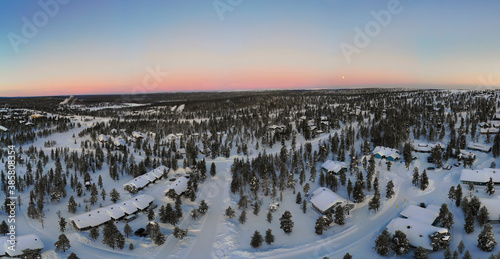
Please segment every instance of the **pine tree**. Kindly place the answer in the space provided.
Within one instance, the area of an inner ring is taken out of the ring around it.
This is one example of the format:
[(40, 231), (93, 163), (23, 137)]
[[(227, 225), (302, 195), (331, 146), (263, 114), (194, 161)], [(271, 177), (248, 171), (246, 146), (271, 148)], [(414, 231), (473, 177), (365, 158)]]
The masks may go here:
[(397, 255), (400, 255), (405, 254), (409, 252), (410, 245), (409, 241), (406, 236), (402, 231), (398, 230), (395, 233), (395, 234), (392, 239), (392, 243), (393, 243), (392, 247), (391, 247), (393, 251), (395, 251)]
[(129, 235), (130, 237), (133, 233), (133, 230), (127, 222), (124, 227), (124, 232), (126, 237), (129, 238)]
[(488, 223), (489, 219), (489, 213), (486, 207), (484, 205), (480, 210), (477, 217), (478, 222), (481, 227), (483, 227), (484, 224)]
[(344, 259), (352, 259), (353, 257), (348, 253), (346, 253), (343, 258)]
[(455, 250), (453, 253), (453, 259), (459, 259), (459, 255), (458, 251)]
[(420, 188), (421, 190), (425, 190), (428, 186), (429, 185), (429, 181), (426, 170), (424, 168), (424, 170), (421, 176), (420, 183)]
[(199, 213), (203, 215), (207, 212), (208, 208), (209, 208), (206, 202), (204, 201), (206, 200), (202, 200), (200, 203), (198, 210)]
[(247, 211), (243, 210), (240, 215), (239, 220), (240, 223), (243, 224), (246, 222), (246, 212)]
[(186, 229), (184, 230), (177, 227), (175, 227), (173, 233), (174, 237), (175, 237), (182, 240), (184, 237), (188, 235), (188, 230)]
[(470, 250), (466, 250), (464, 254), (464, 255), (463, 259), (472, 259), (472, 257), (469, 251)]
[(384, 229), (382, 233), (377, 238), (375, 241), (375, 245), (374, 249), (375, 249), (377, 253), (383, 256), (387, 256), (389, 254), (391, 242), (391, 237), (388, 231)]
[(215, 163), (212, 162), (210, 170), (210, 174), (213, 178), (216, 174), (216, 168)]
[(478, 248), (479, 248), (484, 251), (490, 252), (493, 250), (497, 243), (494, 236), (493, 228), (491, 224), (485, 224), (483, 229), (479, 235), (478, 238)]
[(89, 235), (90, 238), (94, 240), (96, 240), (100, 235), (98, 228), (99, 227), (94, 227), (92, 228), (91, 229)]
[(490, 196), (494, 194), (495, 192), (494, 183), (492, 179), (492, 178), (491, 176), (489, 180), (486, 184), (486, 193), (490, 195)]
[(148, 216), (147, 214), (148, 220), (149, 221), (154, 221), (155, 217), (155, 213), (153, 209), (150, 208), (148, 211)]
[(71, 196), (69, 200), (68, 207), (68, 212), (72, 213), (73, 214), (75, 213), (77, 209), (77, 205), (73, 196)]
[(235, 216), (235, 212), (231, 207), (230, 205), (226, 210), (225, 212), (225, 216), (229, 218), (233, 218)]
[(334, 222), (339, 225), (344, 225), (345, 223), (345, 215), (344, 208), (341, 206), (337, 206), (335, 209), (335, 218)]
[(4, 219), (0, 225), (0, 234), (6, 235), (9, 231), (9, 227), (7, 223), (6, 223)]
[(190, 216), (194, 219), (192, 220), (196, 220), (199, 216), (199, 213), (197, 209), (192, 209), (190, 213)]
[(416, 168), (415, 166), (414, 171), (412, 182), (413, 185), (417, 186), (419, 182), (420, 177), (419, 172), (417, 166)]
[(347, 186), (348, 198), (350, 199), (352, 191), (353, 191), (353, 186), (351, 181), (349, 178)]
[(59, 221), (59, 228), (61, 232), (64, 232), (66, 228), (67, 223), (64, 217), (61, 217)]
[(394, 185), (391, 179), (387, 184), (386, 189), (386, 198), (391, 199), (395, 193), (394, 190)]
[(27, 215), (32, 219), (34, 219), (38, 217), (38, 212), (35, 206), (35, 204), (33, 200), (30, 200), (28, 207)]
[(444, 257), (444, 259), (452, 259), (452, 255), (451, 251), (449, 247), (446, 247), (446, 248), (443, 255)]
[(445, 221), (447, 217), (449, 212), (450, 212), (446, 203), (443, 203), (440, 209), (439, 215), (438, 217), (440, 221), (441, 225), (442, 227), (444, 223), (443, 221)]
[(79, 259), (79, 258), (73, 251), (68, 257), (67, 259)]
[(111, 200), (114, 204), (115, 203), (119, 200), (120, 200), (120, 195), (118, 191), (114, 188), (113, 188), (110, 193)]
[(118, 231), (116, 233), (116, 245), (119, 249), (123, 249), (125, 244), (125, 239), (122, 233)]
[(453, 186), (451, 186), (448, 194), (448, 198), (452, 201), (454, 201), (456, 198), (455, 194), (456, 196), (455, 187)]
[(70, 242), (66, 235), (65, 234), (61, 234), (58, 239), (59, 240), (55, 242), (54, 245), (57, 248), (54, 250), (64, 252), (70, 248), (71, 247)]
[(462, 189), (460, 184), (459, 183), (455, 189), (455, 196), (456, 206), (459, 207), (461, 203), (462, 197)]
[(129, 246), (129, 250), (134, 250), (134, 246), (133, 243), (130, 243)]
[(465, 219), (465, 223), (464, 228), (466, 233), (469, 234), (473, 232), (474, 232), (474, 228), (475, 216), (471, 210), (469, 210), (467, 217)]
[(304, 199), (302, 205), (302, 210), (304, 214), (307, 212), (307, 203), (306, 199)]
[(427, 252), (427, 251), (424, 247), (420, 246), (415, 250), (414, 254), (414, 258), (417, 259), (427, 259), (429, 258)]
[(266, 232), (265, 237), (265, 241), (268, 245), (272, 244), (275, 240), (275, 238), (273, 234), (272, 235), (272, 230), (270, 229), (269, 228)]
[(324, 230), (327, 230), (327, 225), (323, 216), (320, 216), (317, 220), (315, 226), (315, 233), (319, 235), (323, 235), (322, 234)]
[[(155, 223), (152, 228), (151, 234), (151, 238), (153, 241), (155, 245), (159, 246), (164, 244), (166, 240), (165, 233), (164, 235), (161, 231), (158, 223)], [(187, 229), (185, 235), (183, 234), (179, 237), (178, 233), (177, 236), (174, 229), (174, 237), (182, 239), (186, 234), (187, 236)], [(175, 229), (180, 229), (177, 227), (175, 227)]]
[(114, 249), (116, 245), (116, 233), (119, 232), (115, 224), (114, 225), (114, 221), (110, 220), (111, 221), (108, 221), (104, 227), (103, 232), (103, 244), (105, 244)]
[(374, 210), (376, 213), (380, 207), (380, 195), (377, 191), (369, 202), (369, 210)]
[(295, 223), (291, 220), (292, 216), (290, 212), (287, 209), (280, 219), (280, 227), (285, 233), (290, 234), (292, 231), (294, 224)]
[(271, 223), (273, 218), (272, 214), (273, 213), (269, 210), (266, 216), (266, 220), (270, 223)]
[(298, 192), (296, 198), (296, 204), (301, 204), (302, 203), (302, 199), (301, 194), (302, 193)]
[(465, 248), (465, 244), (464, 246), (463, 240), (461, 240), (458, 246), (458, 250), (460, 253), (461, 254), (462, 254)]
[(353, 192), (353, 198), (355, 203), (360, 203), (364, 201), (365, 195), (363, 191), (363, 185), (361, 181), (359, 180), (357, 180), (354, 185)]
[(257, 231), (255, 231), (253, 237), (252, 235), (251, 243), (250, 243), (252, 247), (257, 248), (261, 246), (263, 241), (263, 238), (261, 234)]

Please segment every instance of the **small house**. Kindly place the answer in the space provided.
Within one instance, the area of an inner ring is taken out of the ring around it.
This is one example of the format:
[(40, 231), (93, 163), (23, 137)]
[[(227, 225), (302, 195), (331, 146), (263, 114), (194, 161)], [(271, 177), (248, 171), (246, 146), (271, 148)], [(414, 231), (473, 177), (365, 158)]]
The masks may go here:
[(329, 213), (334, 214), (334, 209), (338, 206), (342, 206), (348, 202), (343, 198), (329, 189), (328, 188), (320, 187), (314, 191), (310, 201), (313, 207), (317, 211), (322, 214)]
[(334, 174), (337, 175), (341, 173), (342, 172), (346, 172), (348, 168), (346, 164), (347, 163), (336, 161), (328, 160), (322, 165), (321, 169), (326, 173)]
[(399, 150), (391, 148), (379, 146), (377, 146), (373, 151), (373, 155), (375, 155), (375, 158), (380, 159), (386, 159), (393, 162), (399, 159), (400, 159), (400, 154)]

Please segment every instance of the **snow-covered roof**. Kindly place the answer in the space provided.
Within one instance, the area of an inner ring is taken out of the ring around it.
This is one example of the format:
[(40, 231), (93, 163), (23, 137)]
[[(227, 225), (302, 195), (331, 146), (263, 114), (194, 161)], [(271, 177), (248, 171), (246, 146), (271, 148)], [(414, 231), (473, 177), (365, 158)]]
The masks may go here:
[(463, 169), (461, 173), (460, 180), (462, 182), (470, 182), (485, 183), (489, 181), (490, 177), (492, 178), (494, 183), (499, 184), (500, 184), (500, 169), (486, 168), (482, 168), (484, 169), (477, 170), (467, 169)]
[(465, 158), (469, 157), (476, 158), (476, 154), (475, 154), (471, 152), (465, 151), (467, 150), (460, 149), (459, 158)]
[(413, 149), (417, 152), (431, 152), (432, 149), (439, 145), (440, 146), (443, 148), (446, 146), (441, 143), (416, 143), (413, 147)]
[(139, 176), (128, 182), (123, 185), (124, 187), (128, 185), (132, 187), (136, 187), (137, 189), (142, 188), (149, 184), (149, 183), (154, 181), (162, 177), (165, 169), (168, 173), (169, 168), (164, 166), (160, 166), (160, 167), (154, 169), (140, 176)]
[(133, 137), (136, 138), (143, 138), (145, 137), (143, 133), (137, 131), (133, 131), (132, 134)]
[(426, 208), (423, 208), (419, 206), (415, 205), (410, 205), (410, 206), (404, 209), (400, 214), (405, 217), (409, 219), (417, 221), (431, 225), (439, 215), (439, 208), (436, 206), (432, 205)]
[(140, 176), (138, 177), (137, 177), (123, 185), (125, 188), (125, 186), (129, 186), (134, 187), (138, 189), (143, 188), (150, 183), (150, 179), (149, 181), (146, 177)]
[(167, 193), (170, 189), (174, 189), (176, 193), (176, 194), (180, 194), (186, 191), (188, 184), (189, 179), (185, 177), (178, 177), (173, 183), (167, 187), (166, 191)]
[(321, 187), (319, 188), (313, 192), (313, 195), (311, 199), (311, 203), (318, 209), (322, 211), (325, 211), (329, 209), (336, 204), (345, 202), (345, 199), (344, 199), (329, 189), (327, 188)]
[(113, 142), (115, 146), (122, 146), (126, 145), (126, 141), (123, 138), (119, 137), (118, 138), (114, 138)]
[(468, 149), (476, 150), (484, 152), (488, 152), (493, 148), (490, 146), (481, 144), (470, 142), (467, 146)]
[(378, 154), (384, 157), (388, 157), (390, 156), (396, 158), (396, 157), (398, 158), (400, 157), (399, 152), (397, 149), (388, 148), (388, 147), (377, 146), (373, 151), (373, 154)]
[(429, 250), (432, 250), (431, 241), (429, 235), (433, 234), (437, 232), (443, 233), (447, 233), (449, 231), (445, 228), (440, 228), (421, 222), (415, 220), (400, 218), (395, 218), (388, 224), (387, 229), (390, 233), (394, 234), (398, 230), (402, 231), (406, 236), (412, 246), (417, 247), (421, 246)]
[(103, 134), (100, 134), (98, 138), (99, 141), (103, 142), (107, 142), (109, 139), (109, 137)]
[(322, 168), (326, 170), (327, 171), (333, 171), (331, 172), (337, 173), (344, 168), (348, 168), (347, 167), (346, 163), (342, 162), (335, 161), (329, 160), (327, 160), (324, 164), (323, 162)]
[[(149, 195), (142, 194), (136, 196), (129, 200), (90, 211), (68, 219), (73, 222), (80, 229), (98, 226), (112, 219), (116, 219), (127, 214), (132, 214), (138, 210), (142, 210), (148, 206), (155, 198)], [(118, 211), (122, 209), (122, 212)]]
[(8, 237), (0, 237), (0, 256), (7, 254), (11, 257), (20, 256), (23, 254), (22, 250), (28, 249), (43, 249), (44, 245), (40, 238), (33, 234), (27, 234), (29, 235), (17, 236), (16, 237), (15, 251), (7, 248), (12, 245), (8, 241)]
[(481, 128), (480, 131), (481, 134), (495, 134), (499, 132), (500, 132), (500, 129), (499, 129), (495, 127), (492, 127), (488, 128)]
[(490, 198), (492, 199), (486, 198), (480, 198), (481, 205), (486, 207), (489, 213), (489, 216), (490, 220), (500, 220), (500, 205), (499, 207), (500, 201), (500, 197), (498, 196), (495, 197), (497, 198)]

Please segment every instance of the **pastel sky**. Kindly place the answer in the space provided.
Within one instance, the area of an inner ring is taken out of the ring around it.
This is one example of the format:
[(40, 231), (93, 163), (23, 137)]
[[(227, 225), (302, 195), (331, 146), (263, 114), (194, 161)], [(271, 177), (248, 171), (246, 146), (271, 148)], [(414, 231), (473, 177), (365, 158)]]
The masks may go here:
[(500, 86), (500, 0), (418, 0), (217, 0), (108, 0), (16, 0), (0, 2), (0, 96), (23, 96), (220, 90), (299, 88), (343, 88), (348, 87), (395, 86), (442, 87), (455, 88), (489, 86)]

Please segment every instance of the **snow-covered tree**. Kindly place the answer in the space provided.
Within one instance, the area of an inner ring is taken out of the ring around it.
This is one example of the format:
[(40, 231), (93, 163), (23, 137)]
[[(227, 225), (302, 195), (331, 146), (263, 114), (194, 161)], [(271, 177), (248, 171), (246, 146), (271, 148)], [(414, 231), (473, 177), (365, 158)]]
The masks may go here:
[(328, 229), (327, 228), (327, 225), (323, 217), (324, 216), (320, 216), (317, 220), (315, 226), (315, 233), (319, 235), (322, 235), (324, 230)]
[(59, 240), (55, 242), (54, 245), (56, 247), (56, 251), (60, 251), (64, 252), (70, 248), (71, 247), (70, 242), (66, 235), (65, 234), (61, 234), (58, 239)]
[(275, 238), (273, 234), (272, 235), (272, 230), (270, 229), (269, 228), (266, 232), (265, 237), (265, 241), (268, 245), (272, 244), (275, 240)]
[(243, 210), (240, 215), (239, 220), (240, 223), (243, 224), (246, 222), (246, 212), (247, 211)]
[(392, 239), (392, 243), (393, 243), (392, 247), (391, 247), (394, 252), (398, 255), (400, 255), (405, 254), (409, 252), (410, 245), (409, 241), (406, 236), (406, 234), (399, 230), (396, 230), (396, 231)]
[(133, 230), (127, 222), (124, 227), (124, 232), (126, 237), (129, 238), (129, 235), (130, 237), (133, 233)]
[(294, 225), (294, 222), (290, 219), (292, 218), (292, 214), (287, 209), (280, 219), (280, 228), (283, 229), (284, 232), (288, 234), (291, 233)]
[(230, 205), (226, 210), (225, 212), (225, 216), (229, 218), (233, 218), (235, 216), (235, 212)]
[(344, 207), (342, 206), (337, 206), (335, 209), (335, 218), (334, 222), (339, 225), (344, 225), (345, 223), (345, 216)]
[(427, 252), (427, 251), (424, 247), (420, 246), (417, 248), (416, 249), (414, 253), (414, 258), (417, 259), (427, 259), (429, 258)]
[(184, 237), (188, 235), (188, 230), (186, 229), (184, 230), (177, 227), (175, 227), (173, 233), (174, 237), (175, 237), (182, 240)]
[(426, 170), (424, 168), (424, 170), (421, 176), (420, 181), (420, 189), (423, 190), (427, 189), (428, 185), (429, 185), (429, 181)]
[(206, 200), (202, 200), (200, 203), (198, 210), (199, 213), (203, 215), (207, 212), (208, 208), (209, 208), (206, 202), (204, 201)]
[(374, 249), (375, 249), (377, 253), (383, 256), (387, 256), (389, 254), (391, 243), (391, 237), (389, 233), (385, 228), (380, 235), (379, 235), (375, 241), (375, 245)]
[(61, 217), (59, 221), (59, 228), (61, 232), (64, 232), (66, 228), (67, 223), (64, 217)]
[(479, 248), (484, 251), (491, 252), (494, 248), (496, 246), (497, 242), (494, 235), (493, 228), (491, 224), (486, 224), (481, 232), (478, 237), (478, 248)]
[(490, 196), (494, 194), (495, 192), (494, 183), (492, 179), (492, 178), (491, 176), (489, 180), (486, 184), (486, 193), (490, 195)]
[(394, 185), (391, 179), (387, 184), (386, 189), (386, 198), (391, 199), (395, 193), (394, 190)]

